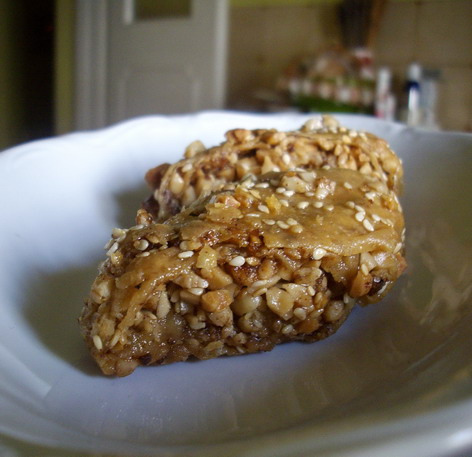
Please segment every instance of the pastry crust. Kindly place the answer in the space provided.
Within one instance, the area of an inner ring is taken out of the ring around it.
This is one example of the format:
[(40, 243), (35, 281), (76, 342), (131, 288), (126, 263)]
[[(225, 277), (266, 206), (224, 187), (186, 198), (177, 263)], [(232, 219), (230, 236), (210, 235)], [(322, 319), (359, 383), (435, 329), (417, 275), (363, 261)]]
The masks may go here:
[(356, 303), (365, 304), (380, 301), (404, 270), (404, 224), (401, 208), (394, 189), (398, 183), (390, 174), (387, 178), (341, 168), (310, 170), (299, 169), (254, 176), (229, 184), (194, 202), (185, 210), (161, 224), (143, 209), (138, 212), (138, 225), (127, 230), (114, 229), (107, 253), (80, 318), (82, 332), (94, 358), (105, 375), (129, 375), (139, 365), (162, 364), (185, 360), (191, 356), (201, 359), (271, 350), (277, 344), (294, 340), (311, 342), (327, 337), (338, 329)]
[(385, 182), (389, 188), (399, 193), (401, 189), (403, 172), (401, 162), (385, 141), (369, 133), (344, 128), (333, 118), (328, 115), (309, 121), (297, 131), (280, 132), (276, 130), (260, 129), (253, 130), (235, 129), (226, 133), (226, 141), (216, 147), (206, 149), (201, 142), (196, 141), (187, 148), (184, 159), (172, 165), (164, 164), (150, 170), (145, 177), (153, 192), (142, 206), (157, 220), (162, 221), (179, 212), (198, 198), (223, 187), (226, 183), (239, 180), (248, 174), (259, 175), (274, 171), (285, 171), (295, 168), (318, 169), (326, 166), (356, 170), (365, 175), (373, 176)]

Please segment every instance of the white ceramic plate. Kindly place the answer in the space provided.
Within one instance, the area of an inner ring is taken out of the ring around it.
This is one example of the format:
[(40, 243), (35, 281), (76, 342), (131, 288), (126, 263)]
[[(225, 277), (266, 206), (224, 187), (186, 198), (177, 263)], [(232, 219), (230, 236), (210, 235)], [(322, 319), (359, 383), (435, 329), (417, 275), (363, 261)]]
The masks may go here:
[(387, 139), (403, 158), (406, 174), (406, 191), (402, 199), (407, 219), (408, 271), (383, 303), (356, 310), (336, 335), (314, 345), (283, 344), (270, 353), (137, 369), (133, 375), (120, 379), (104, 378), (92, 362), (79, 335), (77, 318), (113, 226), (132, 226), (135, 211), (148, 193), (143, 180), (145, 170), (164, 161), (179, 159), (185, 146), (196, 138), (211, 146), (222, 141), (225, 130), (235, 127), (298, 128), (308, 117), (300, 115), (256, 115), (212, 112), (184, 116), (140, 118), (97, 132), (75, 134), (28, 144), (0, 153), (0, 415), (0, 456), (104, 454), (170, 456), (228, 456), (263, 457), (354, 456), (431, 457), (465, 453), (472, 448), (472, 217), (472, 135), (424, 132), (363, 117), (338, 116), (346, 126), (371, 131)]

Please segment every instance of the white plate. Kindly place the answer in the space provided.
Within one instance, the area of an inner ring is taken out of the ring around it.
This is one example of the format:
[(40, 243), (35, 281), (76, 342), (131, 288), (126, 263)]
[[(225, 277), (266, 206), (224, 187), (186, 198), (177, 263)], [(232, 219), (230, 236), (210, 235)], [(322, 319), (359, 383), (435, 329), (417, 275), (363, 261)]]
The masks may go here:
[(472, 449), (472, 238), (471, 234), (472, 170), (472, 135), (450, 133), (428, 133), (363, 117), (338, 116), (346, 126), (368, 130), (385, 137), (403, 158), (406, 174), (406, 192), (402, 200), (407, 218), (408, 270), (388, 298), (379, 304), (356, 310), (336, 335), (314, 345), (283, 344), (270, 353), (137, 369), (133, 375), (120, 379), (102, 377), (92, 362), (79, 335), (77, 319), (112, 227), (132, 225), (135, 211), (148, 193), (143, 181), (145, 170), (163, 161), (179, 159), (185, 146), (196, 138), (211, 146), (223, 140), (223, 132), (232, 127), (298, 128), (309, 116), (291, 114), (262, 115), (210, 112), (184, 116), (140, 118), (97, 132), (75, 134), (23, 145), (0, 154), (0, 434), (0, 455), (73, 455), (91, 452), (124, 455), (185, 456), (361, 456), (424, 457), (444, 456)]

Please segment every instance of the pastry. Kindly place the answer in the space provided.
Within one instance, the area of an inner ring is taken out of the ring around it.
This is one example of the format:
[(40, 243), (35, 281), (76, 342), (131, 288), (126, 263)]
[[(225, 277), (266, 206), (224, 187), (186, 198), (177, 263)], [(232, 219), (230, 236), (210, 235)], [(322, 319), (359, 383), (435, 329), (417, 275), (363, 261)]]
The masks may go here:
[[(370, 173), (344, 168), (295, 169), (265, 173), (265, 169), (244, 168), (245, 178), (234, 182), (232, 174), (216, 180), (218, 189), (209, 191), (172, 217), (163, 220), (170, 207), (157, 216), (143, 209), (138, 211), (137, 225), (129, 229), (114, 229), (107, 250), (107, 258), (102, 264), (80, 318), (81, 330), (92, 355), (105, 375), (130, 375), (138, 365), (165, 364), (194, 358), (205, 359), (271, 350), (275, 345), (290, 341), (314, 342), (333, 334), (346, 319), (354, 305), (378, 302), (384, 297), (406, 267), (404, 256), (404, 220), (396, 192), (402, 174), (397, 163), (389, 156), (396, 164), (395, 173), (374, 172)], [(323, 161), (316, 164), (339, 162), (340, 154), (315, 152)], [(293, 158), (298, 156), (296, 140), (287, 165), (293, 166)], [(351, 148), (356, 138), (344, 132), (351, 143), (339, 143)], [(227, 142), (237, 145), (236, 133), (231, 133)], [(297, 136), (305, 145), (305, 132)], [(365, 164), (379, 164), (371, 157)], [(276, 132), (262, 134), (278, 138)], [(332, 141), (326, 132), (323, 141)], [(282, 169), (283, 158), (276, 165)], [(304, 160), (303, 167), (312, 161)], [(158, 188), (162, 193), (163, 180)]]
[(191, 144), (185, 152), (185, 158), (172, 165), (163, 164), (148, 171), (146, 179), (153, 192), (143, 205), (155, 220), (162, 221), (179, 212), (198, 198), (218, 189), (228, 182), (237, 181), (249, 174), (259, 175), (274, 171), (286, 171), (293, 168), (318, 169), (326, 166), (356, 170), (365, 175), (371, 175), (385, 182), (389, 188), (399, 193), (401, 189), (403, 172), (401, 162), (385, 141), (372, 134), (344, 128), (331, 116), (324, 116), (317, 119), (311, 119), (298, 130), (286, 132), (268, 129), (247, 130), (243, 129), (234, 129), (226, 133), (226, 141), (218, 146), (207, 149), (198, 141)]

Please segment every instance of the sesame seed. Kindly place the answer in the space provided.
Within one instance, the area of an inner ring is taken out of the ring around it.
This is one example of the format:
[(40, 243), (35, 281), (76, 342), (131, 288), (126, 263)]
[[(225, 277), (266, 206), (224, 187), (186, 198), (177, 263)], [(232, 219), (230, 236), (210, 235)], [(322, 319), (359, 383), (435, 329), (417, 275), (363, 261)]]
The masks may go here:
[(143, 224), (139, 224), (137, 225), (136, 225), (130, 228), (129, 230), (139, 230), (145, 227), (144, 226)]
[(343, 135), (341, 139), (343, 143), (347, 144), (351, 144), (351, 138), (347, 135)]
[(135, 257), (146, 257), (150, 255), (150, 252), (148, 251), (144, 251), (146, 252), (142, 252), (136, 255), (138, 256)]
[(325, 207), (326, 210), (331, 212), (332, 211), (334, 210), (334, 206), (333, 205), (329, 205)]
[(321, 248), (315, 248), (313, 252), (313, 257), (315, 260), (319, 260), (323, 258), (326, 254), (327, 252), (325, 249)]
[(288, 229), (289, 227), (290, 226), (286, 223), (282, 221), (277, 221), (277, 225), (281, 228), (284, 229)]
[(361, 272), (365, 275), (368, 275), (369, 271), (367, 266), (366, 264), (362, 264), (360, 270), (361, 268)]
[(365, 214), (365, 209), (362, 207), (358, 205), (354, 205), (354, 208), (359, 212), (364, 212)]
[(349, 190), (353, 188), (351, 184), (348, 182), (344, 182), (343, 184), (343, 188), (344, 187)]
[(293, 331), (294, 329), (293, 325), (289, 324), (288, 324), (284, 326), (281, 331), (282, 334), (287, 335)]
[(246, 261), (246, 259), (242, 256), (237, 256), (235, 257), (229, 261), (229, 265), (236, 267), (239, 267), (243, 265)]
[(248, 217), (260, 217), (260, 214), (256, 213), (249, 213), (245, 216)]
[(357, 137), (358, 136), (358, 132), (354, 130), (350, 130), (348, 133), (349, 136), (355, 138), (353, 137)]
[(365, 218), (365, 213), (363, 212), (358, 212), (355, 214), (355, 218), (358, 222), (362, 222)]
[(266, 224), (270, 225), (274, 225), (276, 222), (274, 220), (268, 219), (264, 221)]
[(280, 168), (278, 166), (274, 166), (273, 169), (274, 172), (280, 172)]
[(283, 192), (283, 195), (287, 197), (290, 197), (294, 195), (296, 193), (292, 190), (287, 190)]
[(314, 203), (315, 208), (319, 208), (318, 209), (323, 207), (325, 205), (323, 204), (325, 203), (321, 202), (318, 201)]
[(366, 230), (370, 231), (374, 231), (374, 227), (373, 226), (368, 219), (364, 219), (363, 221), (363, 225)]
[(107, 256), (110, 256), (118, 250), (119, 246), (120, 245), (116, 242), (114, 242), (111, 247), (110, 247), (106, 253)]
[(262, 205), (262, 204), (258, 206), (258, 210), (265, 213), (269, 214), (270, 213), (269, 209), (266, 205)]
[(149, 246), (149, 242), (145, 239), (140, 239), (142, 240), (136, 240), (133, 245), (138, 250), (143, 251)]
[(372, 219), (377, 222), (378, 222), (382, 219), (376, 214), (372, 214)]
[(312, 197), (316, 194), (314, 192), (310, 191), (309, 191), (304, 194), (308, 197)]
[(190, 171), (193, 167), (192, 163), (188, 163), (182, 167), (182, 172), (186, 173), (186, 172)]
[(289, 207), (289, 202), (286, 200), (280, 199), (282, 200), (279, 200), (282, 205), (286, 207)]
[(276, 189), (276, 193), (280, 193), (278, 194), (284, 193), (287, 189), (283, 187), (279, 187)]
[(346, 293), (344, 293), (343, 298), (343, 300), (344, 304), (348, 304), (350, 300), (350, 296)]
[(314, 296), (316, 292), (315, 293), (315, 289), (311, 286), (310, 287), (309, 285), (307, 289), (310, 296)]
[(355, 207), (355, 206), (354, 202), (350, 201), (347, 201), (346, 204), (346, 206), (352, 209), (356, 208)]
[(297, 208), (302, 210), (307, 208), (309, 206), (309, 202), (305, 201), (302, 201), (297, 204)]
[(190, 251), (184, 251), (178, 254), (178, 257), (182, 259), (187, 258), (189, 258), (193, 256), (194, 255), (194, 251), (188, 250)]
[(269, 187), (269, 183), (267, 182), (263, 182), (258, 184), (254, 187), (264, 189)]
[(287, 219), (287, 224), (291, 226), (297, 225), (298, 223), (295, 219), (291, 218)]
[(103, 343), (99, 335), (94, 335), (92, 339), (93, 339), (93, 342), (97, 350), (99, 350), (99, 351), (103, 349)]
[(289, 154), (286, 153), (282, 155), (282, 160), (286, 166), (287, 165), (290, 163), (290, 158)]
[(118, 228), (114, 228), (112, 231), (112, 237), (116, 239), (119, 238), (120, 238), (124, 235), (126, 235), (126, 230)]
[(365, 193), (365, 197), (369, 200), (373, 201), (376, 195), (376, 193), (372, 191), (370, 191)]
[(291, 226), (290, 231), (294, 233), (298, 234), (303, 232), (303, 227), (299, 225), (293, 225), (295, 226)]
[(402, 247), (402, 243), (398, 242), (396, 245), (394, 250), (393, 253), (394, 254), (398, 253), (401, 249)]

